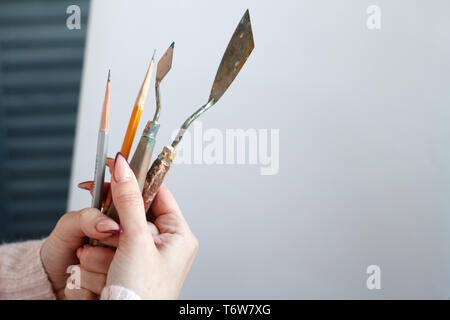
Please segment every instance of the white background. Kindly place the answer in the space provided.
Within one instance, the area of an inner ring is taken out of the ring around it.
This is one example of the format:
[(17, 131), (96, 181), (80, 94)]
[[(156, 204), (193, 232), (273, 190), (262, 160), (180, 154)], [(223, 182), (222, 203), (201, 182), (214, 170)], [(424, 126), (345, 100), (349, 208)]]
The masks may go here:
[[(234, 83), (218, 103), (201, 118), (204, 128), (280, 129), (280, 170), (276, 176), (260, 176), (258, 165), (175, 165), (167, 177), (166, 184), (176, 196), (185, 216), (200, 242), (199, 252), (180, 298), (369, 298), (449, 298), (449, 236), (450, 126), (450, 5), (448, 1), (369, 1), (210, 1), (108, 1), (92, 0), (68, 209), (90, 206), (89, 194), (76, 188), (78, 182), (91, 179), (94, 171), (96, 139), (107, 71), (110, 67), (112, 75), (110, 156), (120, 149), (132, 107), (154, 47), (159, 58), (171, 42), (175, 41), (173, 67), (161, 86), (163, 106), (155, 155), (170, 141), (170, 135), (189, 114), (205, 102), (225, 47), (245, 9), (249, 8), (256, 47)], [(373, 3), (381, 7), (381, 31), (369, 31), (366, 26), (366, 8)], [(382, 290), (367, 290), (365, 269), (372, 264), (380, 265)], [(151, 87), (137, 135), (155, 111), (154, 91)]]

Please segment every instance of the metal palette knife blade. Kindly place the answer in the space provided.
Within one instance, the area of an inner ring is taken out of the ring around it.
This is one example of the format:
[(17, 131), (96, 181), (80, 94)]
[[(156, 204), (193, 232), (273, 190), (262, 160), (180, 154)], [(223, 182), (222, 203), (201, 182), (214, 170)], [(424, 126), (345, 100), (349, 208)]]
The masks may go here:
[(254, 43), (250, 19), (249, 12), (247, 9), (230, 40), (220, 64), (213, 84), (208, 102), (191, 115), (182, 125), (177, 135), (170, 146), (166, 146), (152, 165), (151, 169), (147, 173), (146, 181), (143, 192), (144, 206), (147, 213), (158, 190), (171, 166), (177, 144), (181, 141), (184, 133), (192, 122), (218, 101), (233, 81), (243, 66), (254, 47)]
[(254, 42), (249, 13), (249, 10), (246, 10), (235, 31), (230, 40), (216, 74), (215, 78), (208, 101), (217, 102), (228, 88), (235, 78), (245, 63), (248, 57), (254, 48)]
[(174, 41), (166, 51), (159, 61), (157, 66), (156, 81), (159, 84), (167, 73), (168, 73), (171, 68), (172, 64), (174, 47)]

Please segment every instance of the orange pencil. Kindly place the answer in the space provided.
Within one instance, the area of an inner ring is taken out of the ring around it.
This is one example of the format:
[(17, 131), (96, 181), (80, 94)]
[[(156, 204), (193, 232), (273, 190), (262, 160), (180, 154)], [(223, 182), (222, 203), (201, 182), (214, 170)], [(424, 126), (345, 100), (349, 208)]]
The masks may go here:
[[(140, 120), (144, 105), (146, 100), (154, 65), (154, 57), (155, 53), (154, 51), (151, 61), (137, 97), (135, 103), (129, 122), (121, 149), (121, 153), (128, 159), (135, 136)], [(111, 206), (112, 200), (112, 195), (110, 188), (104, 203), (103, 212), (107, 212)]]
[(143, 109), (147, 96), (148, 90), (150, 85), (151, 77), (154, 65), (154, 53), (150, 63), (150, 64), (143, 82), (137, 97), (135, 103), (129, 122), (123, 143), (121, 149), (121, 153), (128, 159), (131, 149), (140, 120)]

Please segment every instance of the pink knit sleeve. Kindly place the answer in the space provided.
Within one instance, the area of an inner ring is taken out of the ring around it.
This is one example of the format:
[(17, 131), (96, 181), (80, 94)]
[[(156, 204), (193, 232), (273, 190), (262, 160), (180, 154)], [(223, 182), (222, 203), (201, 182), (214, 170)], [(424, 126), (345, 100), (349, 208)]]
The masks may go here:
[(18, 299), (22, 300), (39, 299), (56, 299), (51, 284), (43, 267), (40, 256), (40, 250), (43, 240), (33, 240), (24, 242), (8, 244), (0, 246), (0, 299)]
[(141, 297), (138, 295), (133, 291), (118, 285), (107, 285), (103, 290), (101, 294), (101, 300), (141, 300)]

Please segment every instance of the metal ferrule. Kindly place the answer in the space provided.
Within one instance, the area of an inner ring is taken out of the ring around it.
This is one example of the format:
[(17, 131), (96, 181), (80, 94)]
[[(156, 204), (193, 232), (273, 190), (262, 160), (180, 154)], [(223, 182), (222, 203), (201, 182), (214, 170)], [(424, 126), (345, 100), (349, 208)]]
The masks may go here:
[(134, 173), (136, 177), (140, 190), (142, 191), (145, 181), (146, 176), (150, 163), (153, 151), (155, 144), (156, 136), (158, 132), (160, 125), (157, 121), (148, 121), (140, 140), (131, 161), (130, 162), (130, 166)]

